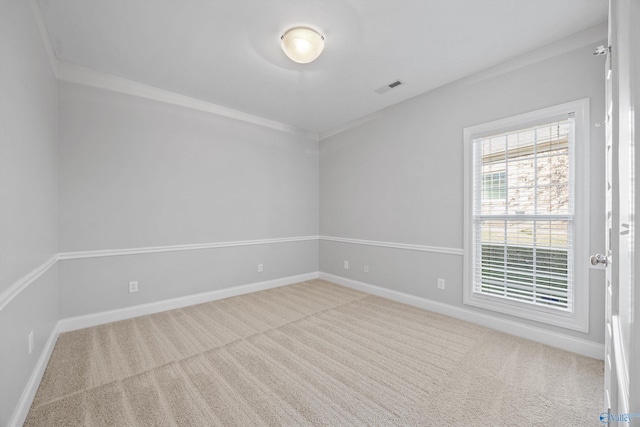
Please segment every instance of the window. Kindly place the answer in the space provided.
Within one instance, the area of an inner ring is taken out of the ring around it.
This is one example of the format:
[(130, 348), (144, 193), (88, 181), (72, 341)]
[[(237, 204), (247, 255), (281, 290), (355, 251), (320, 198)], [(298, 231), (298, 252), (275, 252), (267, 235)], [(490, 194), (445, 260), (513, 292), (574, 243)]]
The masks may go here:
[(467, 304), (586, 332), (588, 326), (588, 307), (587, 226), (586, 192), (582, 188), (587, 178), (588, 130), (588, 100), (583, 100), (465, 129), (465, 282), (464, 299)]
[(500, 172), (490, 172), (482, 174), (482, 194), (483, 200), (506, 199), (506, 171)]

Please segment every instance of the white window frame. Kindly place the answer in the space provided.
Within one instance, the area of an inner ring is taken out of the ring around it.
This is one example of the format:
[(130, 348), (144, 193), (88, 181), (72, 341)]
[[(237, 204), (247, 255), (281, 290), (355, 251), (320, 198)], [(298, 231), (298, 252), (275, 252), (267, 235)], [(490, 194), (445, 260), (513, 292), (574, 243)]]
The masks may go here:
[[(464, 271), (463, 304), (587, 333), (589, 329), (589, 189), (589, 98), (578, 100), (470, 127), (464, 128)], [(572, 167), (574, 190), (573, 269), (574, 278), (572, 311), (563, 311), (473, 292), (473, 189), (473, 140), (481, 137), (529, 127), (559, 116), (573, 114), (575, 119), (575, 140)]]

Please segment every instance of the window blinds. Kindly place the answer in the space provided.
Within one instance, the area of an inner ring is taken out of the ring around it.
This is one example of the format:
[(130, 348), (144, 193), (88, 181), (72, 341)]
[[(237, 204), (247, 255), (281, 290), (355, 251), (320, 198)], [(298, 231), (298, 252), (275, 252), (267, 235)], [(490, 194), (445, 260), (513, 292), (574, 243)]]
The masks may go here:
[(473, 236), (474, 242), (473, 289), (474, 293), (523, 302), (553, 309), (572, 311), (573, 293), (573, 267), (574, 194), (573, 175), (574, 118), (565, 116), (524, 129), (473, 139)]

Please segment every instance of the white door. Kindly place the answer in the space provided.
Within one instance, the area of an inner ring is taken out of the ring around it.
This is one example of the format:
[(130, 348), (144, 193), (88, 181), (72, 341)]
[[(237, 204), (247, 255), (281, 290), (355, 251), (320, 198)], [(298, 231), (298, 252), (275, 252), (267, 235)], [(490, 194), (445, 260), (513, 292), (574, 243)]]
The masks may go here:
[(615, 142), (617, 131), (615, 124), (617, 117), (617, 107), (615, 103), (614, 83), (617, 79), (613, 72), (614, 65), (612, 61), (612, 46), (616, 46), (616, 38), (615, 23), (612, 17), (616, 15), (616, 0), (611, 0), (609, 7), (609, 17), (608, 46), (605, 50), (607, 56), (605, 65), (606, 91), (605, 95), (606, 155), (606, 251), (604, 255), (598, 254), (591, 257), (591, 264), (604, 264), (606, 269), (605, 290), (605, 367), (604, 406), (607, 414), (601, 414), (601, 421), (608, 423), (610, 413), (617, 412), (618, 392), (615, 356), (615, 348), (613, 328), (613, 321), (617, 313), (618, 287), (617, 266), (615, 262), (617, 258), (617, 234), (612, 231), (616, 229), (619, 221), (616, 174), (618, 153), (618, 146)]
[(640, 329), (635, 327), (634, 313), (640, 306), (640, 276), (640, 264), (634, 274), (640, 253), (636, 249), (640, 244), (635, 237), (635, 226), (634, 213), (640, 205), (640, 194), (636, 197), (634, 173), (637, 153), (633, 146), (640, 144), (634, 130), (638, 125), (635, 110), (640, 111), (640, 70), (638, 58), (640, 54), (640, 0), (610, 0), (609, 29), (609, 46), (605, 70), (606, 80), (606, 157), (607, 161), (606, 186), (606, 253), (593, 256), (591, 262), (595, 264), (600, 263), (606, 265), (606, 301), (605, 360), (605, 389), (604, 404), (610, 415), (604, 414), (600, 419), (614, 425), (622, 423), (640, 426), (640, 380), (638, 372), (640, 361)]

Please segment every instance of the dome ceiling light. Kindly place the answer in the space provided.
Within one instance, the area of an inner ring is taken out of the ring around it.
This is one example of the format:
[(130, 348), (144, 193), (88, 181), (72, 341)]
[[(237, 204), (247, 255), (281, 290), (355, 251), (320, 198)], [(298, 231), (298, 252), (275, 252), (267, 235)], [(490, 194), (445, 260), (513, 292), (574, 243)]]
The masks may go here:
[(324, 37), (317, 32), (311, 29), (303, 27), (297, 27), (288, 30), (281, 37), (281, 46), (286, 55), (294, 62), (304, 64), (312, 62), (320, 55), (324, 48)]

